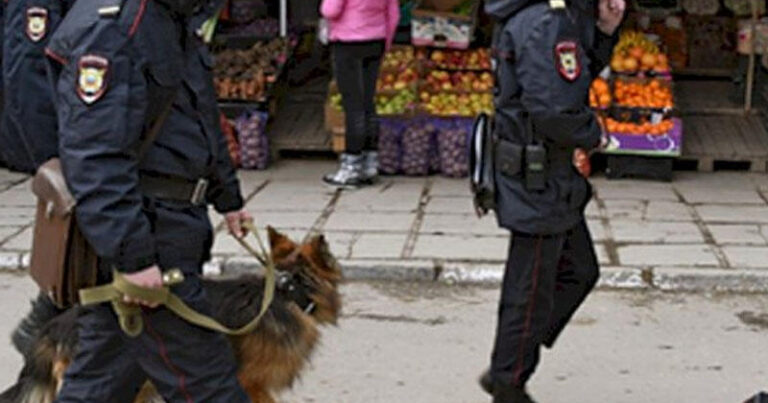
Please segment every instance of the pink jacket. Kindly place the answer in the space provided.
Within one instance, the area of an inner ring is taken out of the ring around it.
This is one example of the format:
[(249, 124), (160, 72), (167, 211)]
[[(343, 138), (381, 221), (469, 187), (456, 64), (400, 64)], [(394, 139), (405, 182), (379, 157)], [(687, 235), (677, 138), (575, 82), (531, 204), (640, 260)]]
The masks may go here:
[(381, 39), (385, 39), (388, 48), (392, 43), (400, 17), (398, 0), (322, 0), (321, 13), (328, 21), (330, 26), (329, 35), (330, 41), (365, 41)]

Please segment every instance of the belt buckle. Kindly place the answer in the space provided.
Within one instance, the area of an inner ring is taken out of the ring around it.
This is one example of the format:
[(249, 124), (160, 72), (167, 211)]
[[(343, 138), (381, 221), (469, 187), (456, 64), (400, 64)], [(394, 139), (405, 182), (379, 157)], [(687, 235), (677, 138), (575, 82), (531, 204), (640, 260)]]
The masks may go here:
[(199, 179), (196, 184), (194, 190), (190, 199), (190, 202), (194, 205), (200, 205), (204, 203), (209, 183), (208, 179)]

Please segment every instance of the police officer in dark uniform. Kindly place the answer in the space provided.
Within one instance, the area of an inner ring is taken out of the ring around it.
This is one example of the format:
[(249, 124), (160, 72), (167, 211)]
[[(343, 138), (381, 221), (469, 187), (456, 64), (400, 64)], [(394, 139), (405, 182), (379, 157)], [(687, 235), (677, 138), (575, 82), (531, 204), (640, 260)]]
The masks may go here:
[[(213, 235), (205, 203), (212, 203), (218, 212), (225, 214), (230, 231), (242, 237), (242, 222), (251, 218), (244, 210), (238, 182), (219, 129), (208, 55), (194, 33), (191, 15), (203, 5), (200, 0), (79, 0), (58, 28), (47, 49), (56, 90), (62, 167), (68, 184), (77, 201), (76, 214), (79, 227), (103, 261), (100, 282), (111, 281), (111, 270), (122, 272), (127, 280), (143, 287), (162, 287), (161, 270), (179, 268), (185, 273), (185, 281), (171, 289), (191, 307), (206, 314), (210, 310), (199, 279), (202, 263), (209, 259)], [(57, 402), (116, 401), (135, 396), (138, 379), (149, 378), (166, 401), (247, 402), (248, 398), (236, 379), (236, 361), (225, 336), (191, 325), (164, 308), (145, 307), (143, 314), (144, 330), (136, 339), (124, 335), (109, 304), (84, 308), (79, 320), (80, 342), (77, 353), (66, 374)], [(143, 150), (144, 137), (166, 115), (162, 128), (149, 148)], [(146, 305), (144, 301), (127, 299), (131, 302)]]
[(3, 81), (5, 89), (4, 96), (4, 112), (0, 126), (0, 159), (11, 169), (23, 172), (32, 173), (44, 162), (57, 155), (56, 113), (50, 87), (46, 73), (46, 59), (44, 51), (52, 34), (71, 5), (74, 0), (9, 0), (5, 5), (5, 19), (3, 49)]
[(609, 60), (616, 37), (615, 32), (623, 17), (625, 5), (623, 0), (486, 0), (485, 11), (497, 21), (494, 45), (497, 80), (495, 104), (494, 131), (496, 138), (495, 208), (500, 226), (511, 230), (512, 236), (498, 314), (498, 326), (490, 371), (481, 379), (484, 389), (493, 394), (495, 403), (532, 402), (525, 390), (526, 383), (536, 368), (541, 344), (551, 347), (566, 324), (598, 280), (599, 271), (591, 237), (582, 213), (591, 196), (591, 187), (572, 165), (575, 149), (591, 150), (600, 144), (601, 132), (597, 119), (587, 106), (588, 92), (591, 81)]

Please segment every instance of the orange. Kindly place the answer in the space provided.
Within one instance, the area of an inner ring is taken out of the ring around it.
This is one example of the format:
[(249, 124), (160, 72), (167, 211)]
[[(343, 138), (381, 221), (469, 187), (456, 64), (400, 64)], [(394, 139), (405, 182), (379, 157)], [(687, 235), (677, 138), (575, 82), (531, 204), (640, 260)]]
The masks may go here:
[(630, 57), (639, 60), (643, 57), (645, 52), (644, 51), (641, 47), (637, 46), (630, 49), (629, 54)]
[(623, 61), (623, 65), (624, 71), (629, 72), (636, 72), (639, 66), (638, 61), (637, 59), (633, 58), (627, 58)]

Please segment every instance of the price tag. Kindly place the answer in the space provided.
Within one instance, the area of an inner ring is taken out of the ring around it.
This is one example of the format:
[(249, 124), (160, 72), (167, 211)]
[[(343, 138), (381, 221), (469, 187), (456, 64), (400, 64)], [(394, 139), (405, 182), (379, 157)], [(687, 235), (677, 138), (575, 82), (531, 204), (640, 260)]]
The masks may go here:
[(651, 123), (655, 125), (661, 123), (663, 119), (664, 115), (661, 113), (655, 112), (651, 114)]

